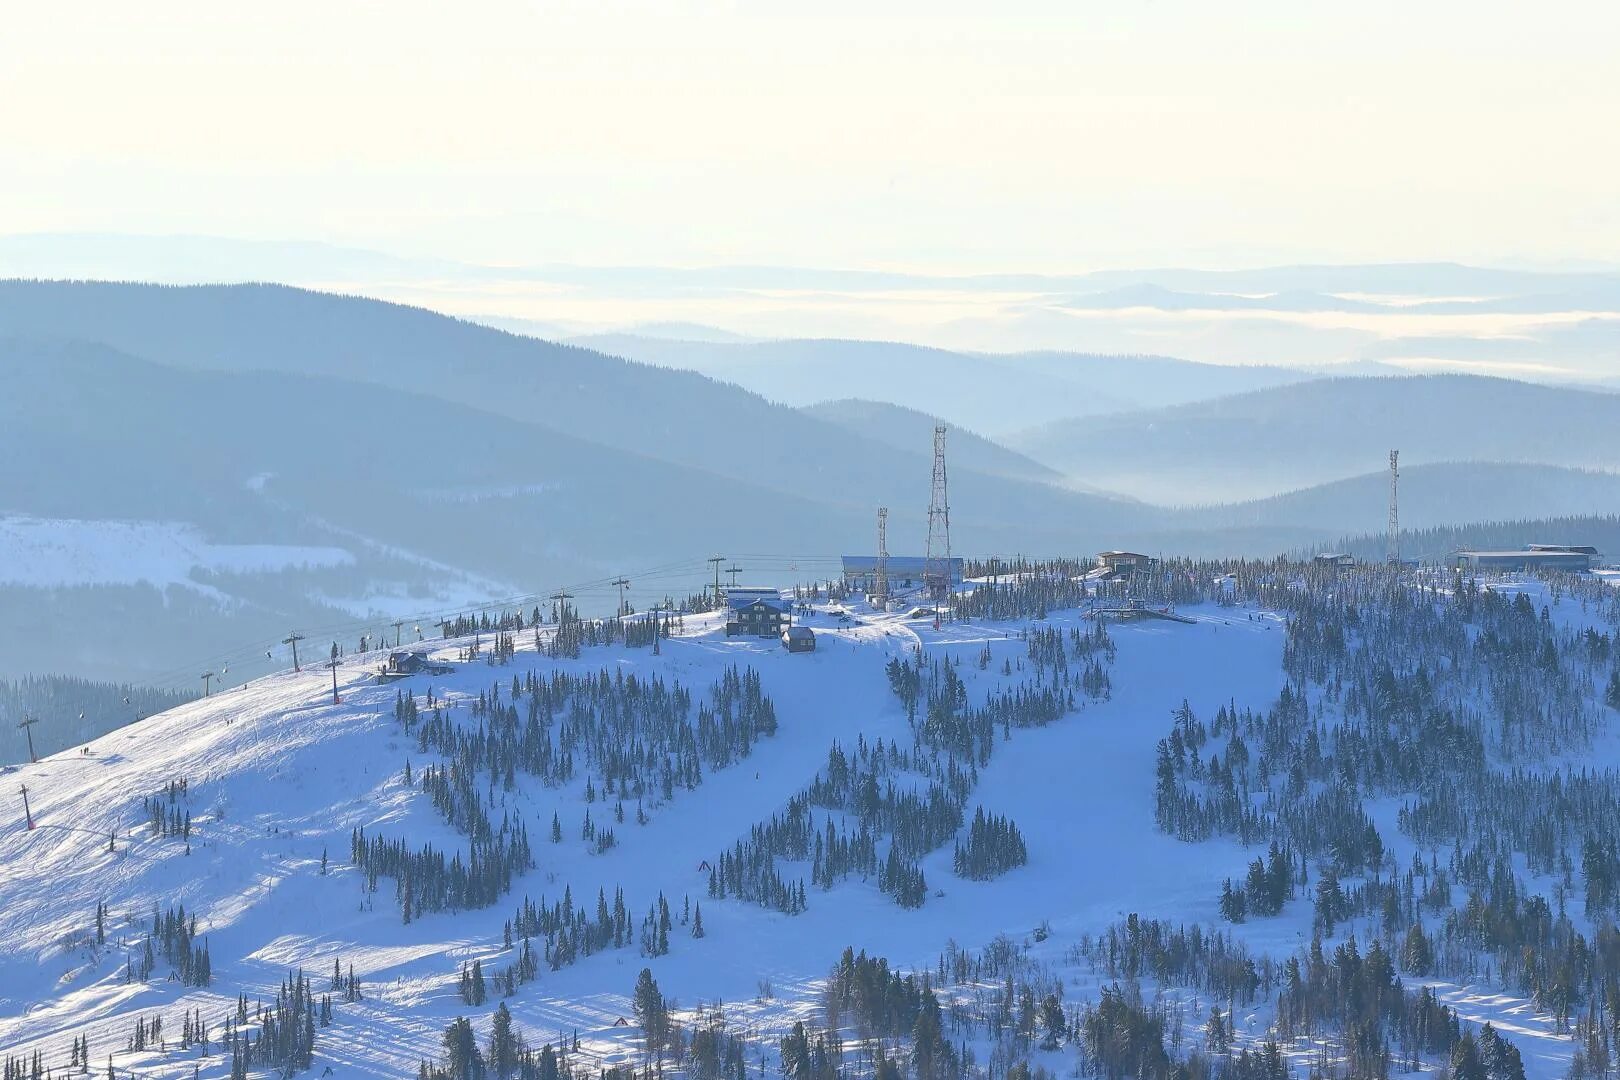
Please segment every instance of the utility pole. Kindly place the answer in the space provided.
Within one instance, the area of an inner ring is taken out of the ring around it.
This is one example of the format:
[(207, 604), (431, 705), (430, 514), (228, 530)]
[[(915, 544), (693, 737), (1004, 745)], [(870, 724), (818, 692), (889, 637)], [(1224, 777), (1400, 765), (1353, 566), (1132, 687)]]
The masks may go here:
[(332, 672), (332, 692), (334, 705), (340, 704), (336, 674), (339, 663), (339, 650), (337, 644), (334, 640), (331, 647), (330, 658), (328, 664)]
[(654, 655), (661, 655), (660, 640), (662, 633), (661, 615), (662, 609), (662, 604), (655, 603), (652, 607), (650, 614), (652, 621), (654, 637), (653, 650)]
[(209, 696), (211, 681), (217, 677), (216, 673), (210, 670), (203, 673), (199, 676), (203, 682), (204, 688), (204, 697)]
[(1389, 511), (1387, 549), (1387, 561), (1392, 565), (1398, 565), (1400, 561), (1400, 538), (1398, 508), (1398, 493), (1399, 471), (1398, 463), (1399, 451), (1392, 449), (1389, 454), (1390, 480)]
[(561, 623), (563, 614), (567, 612), (568, 608), (566, 602), (574, 597), (565, 590), (559, 590), (558, 592), (551, 594), (550, 598), (554, 601), (554, 610), (557, 614), (557, 621)]
[(441, 638), (448, 638), (448, 629), (454, 624), (454, 620), (448, 619), (440, 619), (436, 625), (441, 629)]
[(721, 605), (720, 576), (721, 570), (721, 565), (726, 561), (726, 557), (718, 555), (709, 558), (707, 561), (714, 565), (714, 601), (717, 608)]
[(730, 584), (732, 587), (736, 587), (736, 576), (741, 572), (741, 568), (734, 564), (725, 571), (731, 577)]
[(28, 800), (28, 793), (25, 785), (21, 785), (21, 791), (25, 809), (25, 815), (27, 830), (31, 831), (35, 829), (35, 823), (31, 815), (31, 811)]
[(630, 582), (622, 576), (621, 576), (611, 583), (619, 588), (620, 596), (620, 601), (617, 614), (621, 618), (627, 614), (627, 607), (625, 597), (625, 589), (629, 586)]
[(26, 732), (30, 763), (37, 762), (37, 758), (32, 741), (31, 727), (38, 722), (37, 718), (25, 713), (22, 720), (17, 726)]
[(396, 642), (395, 649), (399, 648), (401, 643), (401, 634), (402, 628), (405, 624), (405, 620), (396, 620), (393, 624), (396, 631)]
[(295, 673), (301, 670), (299, 663), (297, 651), (297, 642), (303, 640), (303, 636), (295, 632), (290, 634), (288, 638), (282, 640), (282, 644), (291, 646), (295, 669)]

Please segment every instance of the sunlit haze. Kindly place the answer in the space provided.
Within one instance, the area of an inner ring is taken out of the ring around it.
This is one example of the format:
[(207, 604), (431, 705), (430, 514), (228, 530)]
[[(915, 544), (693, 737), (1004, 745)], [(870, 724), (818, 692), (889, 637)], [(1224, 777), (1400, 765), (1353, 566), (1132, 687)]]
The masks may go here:
[(1453, 259), (1567, 264), (1620, 258), (1619, 6), (1598, 1), (1531, 7), (1517, 3), (1212, 4), (1189, 2), (854, 5), (543, 3), (293, 3), (257, 5), (175, 1), (11, 5), (0, 41), (0, 233), (81, 231), (315, 240), (477, 262), (693, 265), (759, 263), (954, 272), (1087, 270), (1099, 267)]

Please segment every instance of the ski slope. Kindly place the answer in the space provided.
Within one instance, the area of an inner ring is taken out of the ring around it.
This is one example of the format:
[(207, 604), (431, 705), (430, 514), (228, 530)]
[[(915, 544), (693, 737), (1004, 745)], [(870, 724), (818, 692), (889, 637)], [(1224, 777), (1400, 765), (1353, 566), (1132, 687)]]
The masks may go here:
[[(898, 967), (928, 969), (950, 942), (978, 949), (1003, 934), (1023, 943), (1043, 923), (1051, 932), (1031, 953), (1061, 971), (1069, 946), (1130, 914), (1216, 924), (1220, 880), (1240, 874), (1253, 853), (1228, 840), (1189, 846), (1153, 828), (1154, 748), (1185, 698), (1201, 716), (1228, 702), (1264, 710), (1283, 686), (1281, 618), (1252, 608), (1188, 609), (1193, 625), (1147, 622), (1113, 626), (1112, 697), (1000, 742), (967, 805), (1013, 817), (1027, 840), (1029, 864), (988, 883), (954, 877), (949, 843), (923, 862), (931, 894), (921, 910), (903, 910), (868, 881), (810, 890), (807, 912), (791, 917), (740, 901), (710, 901), (702, 867), (814, 779), (832, 745), (884, 739), (911, 745), (910, 726), (885, 677), (885, 662), (915, 651), (958, 657), (971, 696), (983, 696), (1026, 660), (1019, 623), (926, 624), (857, 610), (847, 623), (818, 608), (816, 653), (789, 655), (774, 642), (726, 638), (714, 616), (691, 617), (663, 649), (586, 648), (578, 660), (549, 660), (521, 632), (511, 664), (459, 663), (453, 675), (376, 684), (381, 652), (339, 664), (335, 705), (329, 671), (282, 672), (147, 719), (86, 746), (0, 774), (0, 1051), (45, 1051), (47, 1064), (66, 1063), (70, 1039), (88, 1033), (92, 1061), (151, 1077), (228, 1076), (229, 1058), (190, 1051), (124, 1052), (135, 1016), (194, 1008), (213, 1018), (233, 1007), (238, 993), (269, 998), (292, 968), (309, 970), (319, 994), (336, 959), (362, 980), (364, 1000), (335, 1004), (336, 1024), (317, 1039), (315, 1074), (402, 1077), (441, 1053), (445, 1024), (465, 1014), (483, 1030), (496, 999), (470, 1009), (457, 994), (462, 962), (510, 963), (501, 930), (523, 894), (556, 900), (567, 885), (579, 905), (622, 886), (635, 919), (662, 893), (679, 916), (684, 900), (701, 905), (706, 937), (697, 941), (678, 923), (667, 956), (646, 960), (632, 947), (601, 952), (521, 987), (507, 1005), (531, 1045), (579, 1034), (583, 1051), (602, 1064), (639, 1060), (628, 995), (643, 965), (682, 1009), (724, 1002), (730, 1017), (766, 1038), (819, 1010), (819, 983), (846, 945), (887, 957)], [(522, 775), (503, 808), (527, 822), (537, 865), (493, 908), (401, 920), (389, 878), (373, 894), (347, 857), (354, 827), (457, 850), (465, 844), (401, 773), (430, 764), (394, 719), (395, 692), (432, 693), (455, 710), (524, 672), (628, 670), (705, 690), (728, 666), (754, 667), (775, 704), (780, 727), (745, 759), (654, 810), (650, 823), (616, 825), (617, 846), (600, 855), (579, 839), (585, 777), (555, 789)], [(120, 938), (137, 941), (154, 907), (173, 904), (195, 913), (212, 955), (213, 985), (201, 990), (161, 979), (126, 984)], [(1469, 1018), (1492, 1019), (1518, 1036), (1533, 1077), (1562, 1075), (1569, 1049), (1521, 1002), (1458, 986), (1446, 994)], [(1237, 927), (1253, 948), (1283, 957), (1309, 939), (1310, 903), (1296, 900), (1282, 916)], [(194, 825), (190, 843), (151, 835), (141, 800), (186, 777)], [(93, 947), (97, 902), (111, 906), (107, 947)], [(1056, 612), (1042, 626), (1084, 626), (1077, 612)], [(1070, 969), (1072, 995), (1095, 992), (1095, 981)], [(37, 829), (25, 830), (19, 789), (25, 784)], [(547, 842), (553, 813), (563, 820), (564, 843)], [(462, 642), (444, 642), (434, 656), (453, 661)], [(1264, 1014), (1239, 1019), (1258, 1035)]]

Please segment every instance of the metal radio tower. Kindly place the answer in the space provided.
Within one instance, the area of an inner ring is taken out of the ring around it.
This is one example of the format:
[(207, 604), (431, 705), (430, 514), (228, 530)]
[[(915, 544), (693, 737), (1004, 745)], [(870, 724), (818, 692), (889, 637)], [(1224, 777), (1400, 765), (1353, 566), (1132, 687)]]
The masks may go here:
[(1398, 564), (1400, 560), (1400, 532), (1398, 512), (1398, 493), (1399, 471), (1398, 462), (1399, 450), (1391, 450), (1389, 456), (1390, 480), (1387, 549), (1387, 561), (1391, 564)]
[(946, 427), (938, 424), (935, 428), (931, 499), (928, 518), (928, 532), (925, 577), (936, 600), (942, 600), (948, 596), (950, 589), (950, 569), (951, 549), (945, 447)]
[(888, 594), (888, 554), (886, 540), (887, 507), (878, 507), (877, 512), (877, 554), (874, 593), (879, 607), (886, 609)]

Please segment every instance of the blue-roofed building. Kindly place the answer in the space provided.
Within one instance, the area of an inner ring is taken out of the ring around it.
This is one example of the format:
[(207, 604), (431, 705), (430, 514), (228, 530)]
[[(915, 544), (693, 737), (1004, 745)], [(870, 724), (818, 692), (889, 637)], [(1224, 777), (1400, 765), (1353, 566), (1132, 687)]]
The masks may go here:
[(781, 634), (783, 646), (790, 652), (813, 652), (816, 647), (816, 638), (812, 629), (805, 626), (791, 626)]
[(751, 587), (732, 587), (725, 590), (727, 609), (726, 636), (752, 636), (766, 638), (779, 637), (790, 623), (792, 601), (782, 597), (779, 590), (773, 588)]
[[(888, 587), (891, 593), (924, 587), (928, 566), (928, 558), (921, 556), (891, 556), (887, 558)], [(875, 593), (878, 562), (877, 556), (846, 556), (842, 557), (842, 572), (844, 585), (853, 592), (867, 594)], [(963, 582), (964, 560), (958, 556), (943, 561), (953, 588)]]

